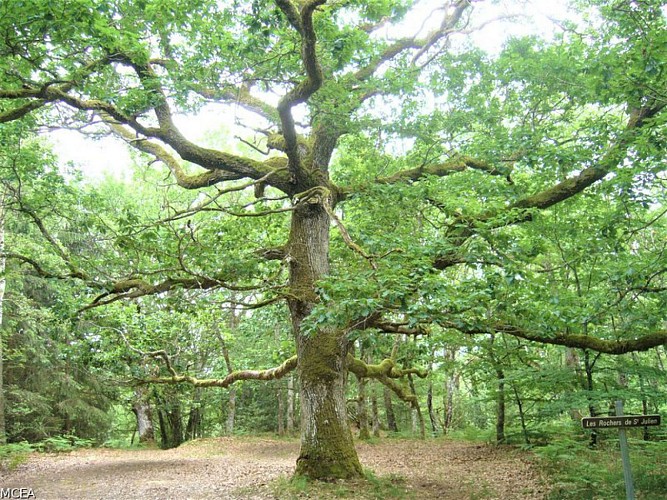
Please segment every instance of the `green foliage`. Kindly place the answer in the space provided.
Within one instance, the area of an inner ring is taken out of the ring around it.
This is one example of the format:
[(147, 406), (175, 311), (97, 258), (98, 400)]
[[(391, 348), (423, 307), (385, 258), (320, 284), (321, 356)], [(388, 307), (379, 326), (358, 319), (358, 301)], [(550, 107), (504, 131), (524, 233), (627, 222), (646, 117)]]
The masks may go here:
[(5, 468), (11, 471), (27, 461), (30, 454), (35, 450), (34, 446), (27, 442), (23, 441), (18, 443), (12, 443), (0, 446), (0, 469)]
[(72, 434), (68, 435), (52, 436), (33, 445), (35, 449), (42, 452), (53, 453), (68, 452), (80, 448), (86, 448), (90, 447), (94, 444), (94, 440), (80, 438)]
[[(621, 498), (625, 496), (625, 489), (620, 454), (617, 440), (607, 442), (602, 449), (592, 450), (580, 441), (561, 438), (547, 446), (536, 448), (535, 451), (549, 475), (549, 481), (553, 486), (549, 494), (549, 499), (614, 498)], [(630, 458), (632, 466), (635, 491), (640, 498), (655, 499), (663, 498), (667, 493), (667, 482), (664, 473), (666, 451), (664, 442), (649, 442), (630, 440)]]

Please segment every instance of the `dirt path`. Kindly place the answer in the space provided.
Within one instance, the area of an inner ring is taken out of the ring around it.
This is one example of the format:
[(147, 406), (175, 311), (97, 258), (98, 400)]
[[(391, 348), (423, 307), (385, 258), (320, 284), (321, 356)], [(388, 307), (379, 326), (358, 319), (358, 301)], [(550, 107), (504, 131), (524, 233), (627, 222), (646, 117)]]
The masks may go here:
[[(199, 440), (172, 450), (82, 450), (68, 454), (35, 456), (11, 473), (0, 472), (0, 488), (32, 488), (37, 499), (264, 499), (275, 498), (273, 481), (292, 472), (298, 452), (298, 441), (237, 437)], [(455, 500), (470, 499), (540, 499), (545, 497), (545, 488), (537, 472), (524, 454), (511, 450), (459, 442), (441, 441), (382, 440), (376, 444), (358, 444), (361, 462), (378, 476), (399, 476), (406, 495), (414, 498)]]

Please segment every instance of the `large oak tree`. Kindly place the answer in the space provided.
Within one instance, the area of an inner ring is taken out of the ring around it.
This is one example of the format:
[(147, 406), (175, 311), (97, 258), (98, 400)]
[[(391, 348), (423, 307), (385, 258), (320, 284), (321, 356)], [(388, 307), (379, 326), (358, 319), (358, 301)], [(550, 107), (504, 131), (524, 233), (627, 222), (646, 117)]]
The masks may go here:
[[(347, 372), (376, 378), (410, 401), (395, 379), (416, 370), (398, 368), (393, 357), (371, 366), (349, 355), (350, 332), (360, 329), (411, 335), (425, 334), (432, 325), (473, 335), (498, 334), (615, 354), (649, 349), (667, 342), (663, 318), (656, 318), (639, 331), (610, 329), (603, 319), (588, 320), (586, 330), (532, 321), (529, 304), (499, 306), (492, 287), (480, 292), (473, 279), (531, 277), (525, 266), (546, 267), (537, 244), (527, 248), (515, 243), (521, 228), (553, 216), (555, 207), (571, 207), (584, 193), (603, 203), (618, 196), (632, 203), (664, 197), (656, 186), (664, 182), (667, 34), (664, 10), (658, 0), (572, 1), (573, 20), (553, 24), (556, 33), (548, 43), (536, 37), (509, 39), (500, 54), (488, 55), (466, 43), (465, 36), (488, 26), (485, 8), (498, 2), (478, 0), (448, 0), (429, 8), (409, 1), (256, 0), (252, 1), (106, 0), (34, 1), (6, 0), (0, 6), (0, 123), (36, 114), (49, 126), (78, 127), (95, 123), (166, 166), (179, 187), (207, 192), (209, 197), (171, 216), (183, 219), (219, 209), (226, 193), (254, 189), (257, 202), (225, 211), (228, 215), (289, 217), (289, 224), (267, 226), (277, 244), (261, 248), (248, 239), (235, 242), (252, 247), (240, 257), (214, 233), (197, 256), (175, 245), (175, 265), (104, 279), (43, 234), (65, 264), (61, 274), (49, 271), (33, 258), (21, 258), (42, 275), (80, 280), (96, 293), (90, 307), (180, 289), (203, 290), (223, 289), (256, 295), (252, 308), (282, 300), (288, 305), (297, 354), (272, 370), (233, 372), (225, 380), (207, 380), (177, 373), (165, 351), (149, 353), (164, 360), (170, 375), (152, 382), (185, 382), (201, 386), (226, 386), (239, 379), (272, 379), (297, 368), (300, 379), (302, 444), (296, 472), (316, 478), (352, 478), (362, 474), (347, 422), (344, 393)], [(214, 103), (225, 104), (219, 117), (221, 125), (239, 119), (252, 133), (241, 140), (258, 151), (242, 156), (232, 144), (203, 145), (192, 141), (179, 126), (179, 113), (193, 113)], [(664, 256), (626, 286), (648, 295), (664, 293)], [(332, 227), (340, 243), (332, 253)]]

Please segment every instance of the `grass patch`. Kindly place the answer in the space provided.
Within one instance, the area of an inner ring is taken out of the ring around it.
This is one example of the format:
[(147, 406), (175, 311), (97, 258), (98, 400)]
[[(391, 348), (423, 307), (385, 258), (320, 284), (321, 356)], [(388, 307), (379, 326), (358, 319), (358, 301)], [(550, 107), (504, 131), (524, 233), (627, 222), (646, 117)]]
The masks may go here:
[(412, 499), (416, 497), (408, 488), (405, 480), (399, 476), (393, 475), (378, 478), (371, 470), (364, 470), (365, 479), (344, 481), (340, 480), (328, 482), (310, 480), (302, 475), (291, 478), (285, 477), (279, 479), (273, 483), (272, 492), (277, 498), (288, 499), (312, 498), (317, 499), (337, 499), (344, 498), (369, 500), (374, 499)]

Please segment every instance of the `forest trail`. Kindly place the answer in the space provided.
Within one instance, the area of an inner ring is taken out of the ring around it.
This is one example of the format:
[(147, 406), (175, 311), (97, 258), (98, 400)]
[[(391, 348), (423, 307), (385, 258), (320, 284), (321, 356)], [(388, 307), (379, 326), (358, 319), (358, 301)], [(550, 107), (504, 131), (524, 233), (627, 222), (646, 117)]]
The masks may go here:
[[(89, 449), (58, 455), (36, 455), (12, 472), (0, 471), (0, 487), (32, 488), (36, 499), (194, 499), (207, 498), (230, 499), (277, 499), (274, 480), (291, 475), (299, 449), (299, 441), (251, 437), (236, 437), (199, 440), (187, 443), (176, 449), (164, 451), (152, 449), (128, 450)], [(531, 464), (529, 455), (515, 450), (472, 443), (444, 440), (421, 441), (397, 439), (384, 439), (374, 443), (358, 443), (357, 448), (363, 465), (372, 470), (377, 477), (393, 477), (403, 498), (456, 500), (471, 499), (540, 499), (545, 497), (546, 487), (536, 467)], [(301, 494), (299, 498), (324, 498), (319, 494), (311, 497)], [(354, 494), (352, 498), (373, 498)]]

